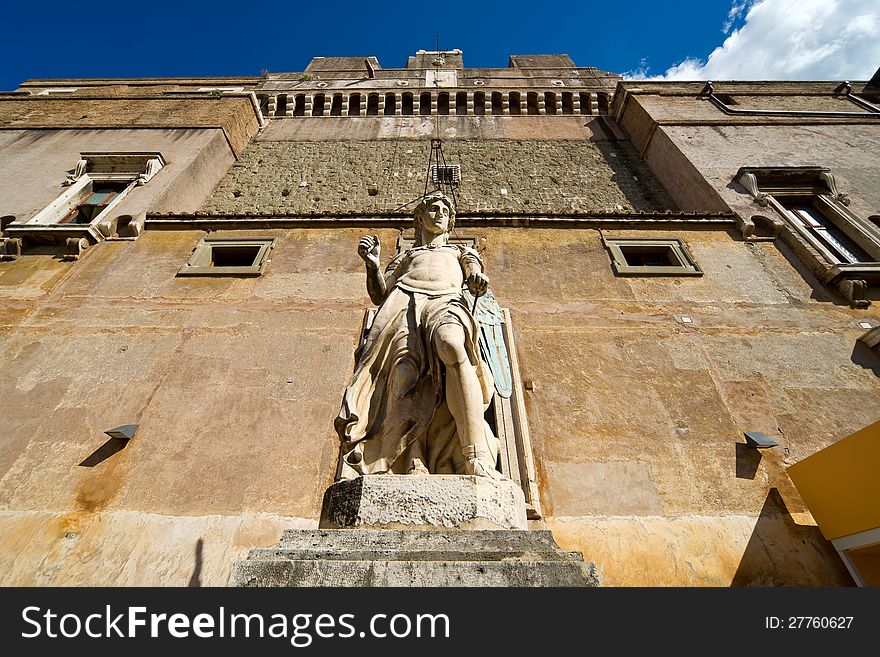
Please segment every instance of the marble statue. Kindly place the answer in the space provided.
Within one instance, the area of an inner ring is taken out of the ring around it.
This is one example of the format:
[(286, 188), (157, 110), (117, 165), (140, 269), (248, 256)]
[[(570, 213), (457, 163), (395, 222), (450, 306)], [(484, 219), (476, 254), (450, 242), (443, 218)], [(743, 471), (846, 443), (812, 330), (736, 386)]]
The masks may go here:
[(369, 474), (458, 474), (504, 479), (496, 467), (500, 444), (483, 417), (493, 395), (493, 378), (489, 367), (480, 356), (479, 326), (462, 295), (465, 285), (471, 299), (486, 294), (488, 283), (479, 254), (471, 248), (449, 244), (449, 234), (454, 225), (455, 213), (451, 200), (440, 191), (425, 195), (414, 212), (415, 246), (393, 258), (382, 275), (380, 268), (380, 246), (377, 236), (364, 236), (358, 243), (358, 253), (366, 265), (366, 286), (371, 300), (380, 307), (357, 355), (357, 366), (347, 387), (335, 426), (341, 440), (342, 479)]

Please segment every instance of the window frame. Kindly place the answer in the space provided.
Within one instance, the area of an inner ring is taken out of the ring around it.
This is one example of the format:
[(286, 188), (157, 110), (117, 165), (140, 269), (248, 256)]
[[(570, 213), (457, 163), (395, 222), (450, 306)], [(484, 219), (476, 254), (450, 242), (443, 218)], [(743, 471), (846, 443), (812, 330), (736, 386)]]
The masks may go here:
[[(271, 237), (251, 237), (247, 238), (237, 237), (202, 237), (195, 246), (189, 259), (178, 271), (176, 276), (181, 277), (195, 276), (210, 277), (223, 277), (227, 276), (242, 277), (259, 277), (264, 273), (266, 266), (270, 260), (269, 255), (274, 247), (277, 238)], [(212, 260), (211, 252), (216, 246), (225, 247), (259, 247), (251, 266), (230, 266), (218, 267), (208, 265)]]
[(126, 184), (100, 212), (96, 213), (90, 222), (81, 224), (62, 223), (65, 218), (93, 194), (94, 185), (106, 182), (120, 182), (116, 180), (110, 181), (84, 173), (66, 190), (47, 206), (22, 225), (28, 228), (41, 227), (79, 228), (88, 229), (95, 226), (105, 218), (108, 212), (121, 202), (137, 184), (137, 180), (132, 180)]
[[(643, 238), (621, 237), (607, 237), (603, 236), (602, 241), (610, 256), (612, 269), (617, 276), (629, 276), (634, 277), (647, 276), (698, 277), (703, 276), (703, 272), (681, 238)], [(678, 264), (672, 265), (654, 265), (650, 266), (632, 265), (628, 263), (624, 251), (628, 247), (666, 247)]]
[[(827, 263), (844, 268), (858, 267), (880, 262), (880, 228), (849, 210), (849, 198), (847, 194), (839, 192), (832, 171), (827, 167), (808, 165), (802, 166), (758, 167), (741, 167), (734, 179), (748, 191), (760, 205), (772, 207), (791, 229), (820, 254)], [(811, 231), (806, 228), (785, 206), (786, 201), (812, 204), (818, 212), (874, 260), (865, 262), (851, 262), (842, 260), (836, 255)]]
[[(880, 262), (880, 236), (873, 234), (877, 231), (868, 225), (864, 225), (859, 217), (853, 213), (842, 203), (818, 187), (811, 190), (784, 190), (773, 193), (766, 193), (763, 198), (782, 217), (829, 262), (836, 265), (857, 265), (872, 262)], [(841, 258), (811, 230), (807, 229), (785, 204), (793, 201), (811, 204), (819, 213), (852, 241), (873, 260), (851, 262)]]
[[(821, 282), (833, 285), (849, 301), (852, 308), (866, 308), (870, 305), (869, 290), (880, 287), (880, 227), (850, 211), (848, 194), (839, 191), (831, 168), (814, 165), (797, 166), (742, 166), (732, 180), (744, 188), (761, 207), (771, 207), (782, 218), (780, 236)], [(793, 200), (797, 203), (808, 202), (827, 221), (852, 241), (874, 261), (845, 262), (828, 247), (812, 228), (808, 227), (785, 207), (784, 203)]]
[[(8, 237), (25, 238), (31, 237), (56, 242), (71, 238), (87, 238), (91, 244), (99, 242), (106, 238), (99, 227), (135, 187), (147, 184), (166, 164), (160, 152), (85, 152), (80, 154), (80, 159), (62, 184), (66, 189), (33, 216), (22, 222), (15, 221), (8, 225), (5, 232)], [(61, 223), (76, 207), (89, 198), (95, 185), (106, 183), (117, 184), (123, 187), (110, 202), (88, 222), (83, 224)]]

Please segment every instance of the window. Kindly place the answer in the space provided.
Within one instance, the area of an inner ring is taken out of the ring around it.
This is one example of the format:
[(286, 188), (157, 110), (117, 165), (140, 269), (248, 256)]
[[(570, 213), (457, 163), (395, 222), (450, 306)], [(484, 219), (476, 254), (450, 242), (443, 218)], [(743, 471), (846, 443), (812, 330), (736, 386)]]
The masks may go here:
[(783, 240), (795, 247), (795, 254), (825, 283), (836, 287), (855, 309), (870, 306), (871, 289), (880, 285), (880, 233), (876, 224), (860, 217), (848, 209), (849, 201), (847, 194), (839, 192), (832, 171), (826, 167), (810, 166), (760, 167), (741, 167), (734, 180), (745, 188), (760, 206), (773, 208), (782, 218), (780, 234)]
[(508, 95), (508, 106), (509, 114), (514, 115), (521, 115), (521, 96), (519, 92), (510, 92)]
[[(146, 184), (161, 170), (165, 163), (159, 152), (114, 152), (96, 153), (82, 153), (80, 159), (62, 184), (67, 188), (51, 202), (27, 221), (10, 223), (7, 231), (11, 237), (40, 237), (39, 241), (62, 242), (70, 238), (87, 238), (92, 244), (109, 237), (135, 238), (139, 233), (141, 224), (119, 223), (119, 217), (113, 217), (123, 199), (137, 187)], [(122, 224), (126, 229), (121, 234), (117, 229)]]
[(682, 241), (676, 238), (667, 239), (603, 238), (603, 243), (610, 253), (612, 268), (617, 276), (701, 276), (703, 273), (698, 266)]
[(361, 94), (350, 94), (348, 102), (348, 116), (359, 116), (361, 109)]
[(833, 175), (828, 168), (815, 166), (766, 168), (742, 167), (735, 179), (752, 194), (760, 204), (774, 208), (798, 235), (822, 255), (826, 262), (837, 265), (880, 262), (880, 235), (873, 224), (860, 218), (847, 208), (849, 201), (847, 195), (838, 192)]
[(844, 263), (873, 262), (874, 258), (870, 257), (864, 250), (844, 233), (833, 221), (834, 208), (822, 208), (830, 202), (820, 196), (812, 199), (786, 198), (776, 199), (787, 213), (789, 219), (819, 242), (834, 262)]
[(268, 261), (268, 256), (275, 243), (275, 238), (219, 238), (207, 237), (200, 240), (187, 263), (178, 272), (177, 276), (261, 276)]
[(397, 109), (397, 104), (396, 95), (393, 93), (385, 93), (385, 101), (383, 111), (385, 116), (395, 116)]
[(124, 183), (103, 183), (93, 182), (91, 188), (86, 192), (86, 196), (79, 201), (63, 218), (59, 219), (58, 224), (90, 224), (105, 210), (114, 202), (121, 193), (125, 192), (128, 186)]
[(333, 94), (332, 99), (330, 113), (331, 116), (342, 116), (343, 98), (342, 94)]

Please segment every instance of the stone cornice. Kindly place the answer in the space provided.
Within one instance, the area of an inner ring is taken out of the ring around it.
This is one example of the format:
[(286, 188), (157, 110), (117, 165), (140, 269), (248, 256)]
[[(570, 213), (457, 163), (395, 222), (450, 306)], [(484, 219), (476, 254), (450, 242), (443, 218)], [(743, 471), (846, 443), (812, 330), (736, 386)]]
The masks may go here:
[[(684, 227), (692, 229), (705, 228), (725, 230), (736, 228), (736, 214), (723, 212), (692, 213), (688, 212), (666, 211), (662, 212), (635, 212), (549, 213), (519, 214), (507, 212), (489, 213), (460, 213), (456, 219), (456, 227), (517, 227), (590, 229), (603, 228), (663, 228)], [(161, 213), (151, 212), (146, 215), (145, 229), (150, 230), (218, 230), (288, 228), (369, 227), (409, 228), (412, 221), (410, 212), (387, 213), (262, 213), (256, 212), (240, 214), (208, 212), (180, 213)]]

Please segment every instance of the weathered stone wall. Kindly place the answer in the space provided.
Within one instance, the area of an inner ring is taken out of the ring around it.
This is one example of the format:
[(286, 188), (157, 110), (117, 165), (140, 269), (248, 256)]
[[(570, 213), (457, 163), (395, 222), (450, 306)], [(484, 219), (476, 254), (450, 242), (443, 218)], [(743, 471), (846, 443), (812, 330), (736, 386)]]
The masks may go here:
[[(675, 209), (671, 200), (628, 143), (607, 141), (471, 140), (460, 139), (443, 142), (446, 163), (462, 165), (462, 185), (457, 191), (459, 212), (501, 211), (539, 213)], [(321, 211), (384, 212), (412, 203), (423, 190), (430, 152), (430, 141), (396, 140), (368, 141), (259, 141), (253, 142), (203, 207), (205, 211), (234, 213), (253, 212), (304, 213)]]
[(154, 128), (194, 128), (217, 127), (222, 128), (234, 153), (240, 154), (247, 142), (258, 131), (258, 121), (251, 99), (247, 97), (178, 96), (174, 97), (78, 98), (51, 97), (43, 98), (17, 98), (0, 100), (0, 129), (23, 129)]
[[(279, 238), (264, 276), (253, 279), (175, 278), (203, 231), (148, 231), (136, 242), (101, 242), (73, 264), (35, 255), (0, 264), (0, 392), (7, 410), (0, 434), (0, 584), (224, 584), (233, 560), (243, 558), (249, 548), (276, 542), (283, 526), (315, 527), (322, 493), (332, 479), (338, 447), (332, 425), (350, 369), (367, 297), (356, 246), (360, 228), (259, 231)], [(859, 319), (876, 319), (876, 310), (854, 311), (794, 267), (785, 246), (743, 243), (725, 231), (604, 231), (606, 235), (681, 236), (705, 273), (701, 278), (615, 278), (597, 230), (486, 228), (459, 231), (478, 238), (496, 297), (511, 310), (523, 377), (534, 388), (525, 394), (546, 523), (564, 548), (580, 550), (601, 568), (607, 585), (848, 584), (848, 577), (806, 511), (783, 467), (880, 418), (880, 362), (856, 348)], [(80, 465), (107, 440), (101, 431), (130, 421), (141, 425), (128, 447), (91, 466)], [(743, 430), (762, 430), (781, 444), (761, 454), (741, 445)], [(399, 231), (370, 229), (382, 239), (383, 261), (393, 254)]]

